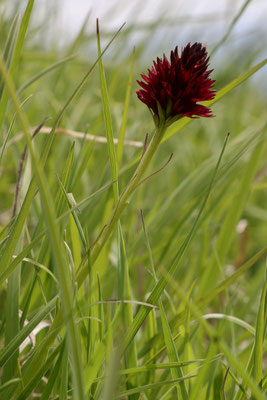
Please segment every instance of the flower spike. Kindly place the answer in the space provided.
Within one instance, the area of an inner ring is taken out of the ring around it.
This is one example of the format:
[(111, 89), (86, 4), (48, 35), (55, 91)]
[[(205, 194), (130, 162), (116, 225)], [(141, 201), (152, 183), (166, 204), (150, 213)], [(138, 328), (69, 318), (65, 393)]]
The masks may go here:
[(172, 122), (183, 116), (191, 118), (202, 117), (213, 117), (211, 111), (208, 107), (197, 103), (204, 101), (213, 99), (215, 95), (215, 90), (213, 90), (214, 82), (209, 76), (212, 70), (208, 70), (209, 60), (206, 48), (200, 43), (194, 43), (192, 46), (189, 42), (179, 57), (178, 46), (170, 53), (170, 62), (165, 55), (153, 62), (153, 66), (148, 71), (148, 75), (141, 74), (143, 81), (136, 81), (142, 87), (136, 92), (139, 99), (148, 106), (157, 123), (163, 118)]

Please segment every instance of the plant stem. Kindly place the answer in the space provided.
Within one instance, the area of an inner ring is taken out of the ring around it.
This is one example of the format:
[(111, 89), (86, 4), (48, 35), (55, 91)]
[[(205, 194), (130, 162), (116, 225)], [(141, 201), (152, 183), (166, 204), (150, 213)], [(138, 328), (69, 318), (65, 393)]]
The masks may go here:
[[(131, 196), (138, 186), (147, 168), (163, 137), (167, 127), (165, 121), (162, 121), (157, 128), (150, 142), (148, 147), (144, 153), (132, 177), (118, 201), (112, 212), (108, 222), (103, 231), (101, 235), (97, 241), (93, 246), (91, 250), (91, 266), (95, 262), (119, 219), (123, 211), (129, 202)], [(77, 277), (78, 286), (80, 287), (85, 278), (87, 273), (87, 269), (84, 264), (85, 259)]]

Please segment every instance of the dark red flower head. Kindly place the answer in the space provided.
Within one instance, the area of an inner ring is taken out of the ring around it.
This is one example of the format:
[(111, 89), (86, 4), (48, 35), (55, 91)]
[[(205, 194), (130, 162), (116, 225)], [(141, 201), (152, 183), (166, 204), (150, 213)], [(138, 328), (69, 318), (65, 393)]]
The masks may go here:
[(212, 116), (211, 110), (203, 105), (196, 102), (200, 102), (213, 99), (215, 95), (215, 90), (211, 90), (215, 81), (210, 79), (209, 76), (212, 70), (207, 70), (209, 60), (206, 49), (201, 43), (194, 43), (192, 46), (190, 43), (182, 50), (180, 58), (178, 52), (178, 47), (176, 46), (175, 50), (170, 53), (170, 62), (164, 54), (162, 59), (159, 57), (150, 70), (148, 68), (148, 76), (141, 75), (144, 81), (137, 81), (142, 88), (136, 92), (139, 99), (151, 109), (155, 116), (159, 117), (159, 111), (158, 104), (160, 106), (165, 118), (184, 116), (192, 118), (201, 116), (208, 117)]

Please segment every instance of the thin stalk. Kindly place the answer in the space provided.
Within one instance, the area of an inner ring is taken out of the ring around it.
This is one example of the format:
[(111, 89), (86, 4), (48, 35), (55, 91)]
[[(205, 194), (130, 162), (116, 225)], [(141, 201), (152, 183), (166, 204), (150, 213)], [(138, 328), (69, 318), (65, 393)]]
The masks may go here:
[[(157, 128), (151, 140), (147, 149), (143, 155), (130, 181), (121, 195), (114, 209), (106, 226), (98, 240), (96, 241), (91, 250), (91, 262), (93, 265), (99, 255), (101, 251), (108, 239), (123, 211), (129, 202), (130, 197), (138, 186), (148, 166), (162, 139), (167, 128), (165, 121), (162, 121)], [(77, 276), (78, 287), (81, 285), (87, 273), (86, 267), (83, 262), (83, 264)]]

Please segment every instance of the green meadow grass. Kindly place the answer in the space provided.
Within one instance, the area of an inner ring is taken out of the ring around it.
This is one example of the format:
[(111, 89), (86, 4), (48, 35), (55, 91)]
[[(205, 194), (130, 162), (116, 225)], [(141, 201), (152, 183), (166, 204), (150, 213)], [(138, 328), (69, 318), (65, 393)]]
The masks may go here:
[[(145, 40), (121, 57), (121, 50), (126, 47), (134, 26), (123, 26), (111, 35), (105, 35), (105, 27), (100, 26), (100, 34), (92, 36), (86, 34), (87, 17), (77, 36), (60, 48), (46, 49), (42, 26), (30, 25), (39, 3), (29, 0), (22, 15), (3, 13), (1, 18), (0, 93), (0, 399), (31, 399), (125, 399), (238, 400), (267, 398), (266, 337), (266, 255), (267, 219), (266, 202), (267, 102), (264, 93), (250, 80), (267, 62), (256, 54), (240, 47), (240, 54), (226, 60), (223, 68), (213, 72), (218, 95), (210, 102), (215, 118), (195, 119), (182, 118), (169, 127), (133, 195), (122, 204), (128, 185), (141, 158), (147, 132), (149, 142), (153, 132), (153, 121), (148, 110), (136, 97), (136, 79), (152, 62), (145, 63)], [(232, 29), (246, 7), (248, 0), (229, 24), (229, 30), (211, 52), (211, 67), (217, 50), (227, 41)], [(157, 25), (147, 26), (149, 37)], [(85, 56), (87, 47), (95, 50)], [(109, 218), (117, 214), (115, 223)]]

